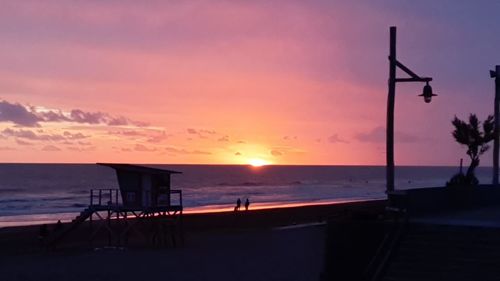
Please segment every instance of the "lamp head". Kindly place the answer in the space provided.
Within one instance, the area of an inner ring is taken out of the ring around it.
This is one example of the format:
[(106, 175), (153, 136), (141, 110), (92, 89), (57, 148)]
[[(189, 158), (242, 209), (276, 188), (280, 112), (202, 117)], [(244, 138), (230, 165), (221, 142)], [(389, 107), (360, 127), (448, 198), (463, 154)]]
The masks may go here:
[(423, 93), (420, 95), (418, 96), (422, 96), (424, 98), (424, 102), (426, 103), (430, 103), (432, 99), (433, 96), (437, 96), (437, 95), (433, 93), (432, 87), (430, 86), (428, 82), (426, 82), (426, 84), (423, 89)]

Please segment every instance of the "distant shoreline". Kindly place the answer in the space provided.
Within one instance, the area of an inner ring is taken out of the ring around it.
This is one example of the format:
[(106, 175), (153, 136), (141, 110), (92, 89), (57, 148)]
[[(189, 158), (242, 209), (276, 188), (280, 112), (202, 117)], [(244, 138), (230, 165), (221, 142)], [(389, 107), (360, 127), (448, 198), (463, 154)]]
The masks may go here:
[[(383, 164), (376, 165), (368, 164), (267, 164), (256, 168), (275, 167), (384, 167), (387, 165)], [(196, 164), (190, 163), (191, 164), (167, 163), (128, 163), (136, 165), (167, 166), (232, 166), (253, 167), (249, 164), (218, 164), (216, 163), (212, 164), (204, 163), (200, 164)], [(67, 162), (68, 163), (60, 162), (59, 163), (53, 162), (0, 162), (0, 165), (96, 165), (96, 163), (90, 162), (81, 163)], [(414, 168), (425, 167), (448, 168), (458, 168), (460, 165), (397, 165), (396, 169), (399, 168)], [(486, 168), (490, 169), (494, 166), (486, 166), (482, 165), (477, 168)]]

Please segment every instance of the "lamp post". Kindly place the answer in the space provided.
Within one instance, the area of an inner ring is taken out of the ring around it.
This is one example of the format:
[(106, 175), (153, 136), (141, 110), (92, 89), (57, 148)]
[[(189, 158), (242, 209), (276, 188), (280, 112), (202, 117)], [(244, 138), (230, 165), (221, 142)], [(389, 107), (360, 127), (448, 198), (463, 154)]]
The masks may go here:
[[(386, 143), (386, 193), (394, 192), (394, 115), (395, 91), (397, 82), (426, 82), (421, 95), (424, 99), (425, 103), (430, 103), (433, 96), (437, 96), (432, 92), (432, 89), (429, 83), (433, 79), (428, 77), (421, 77), (417, 75), (407, 67), (397, 60), (396, 55), (396, 26), (390, 26), (390, 44), (389, 67), (388, 96), (387, 111)], [(410, 76), (409, 78), (396, 78), (396, 68), (399, 68)]]
[(493, 185), (499, 185), (499, 138), (500, 118), (499, 108), (500, 104), (500, 65), (496, 65), (495, 71), (491, 70), (490, 73), (490, 77), (495, 79), (495, 89), (494, 112), (495, 134), (494, 138), (493, 159)]

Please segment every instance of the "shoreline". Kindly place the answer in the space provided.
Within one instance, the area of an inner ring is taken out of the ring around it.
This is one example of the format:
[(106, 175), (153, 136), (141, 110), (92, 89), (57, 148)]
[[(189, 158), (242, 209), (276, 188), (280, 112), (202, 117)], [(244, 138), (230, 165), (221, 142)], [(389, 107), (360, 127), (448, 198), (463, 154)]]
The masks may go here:
[[(56, 213), (40, 214), (25, 214), (0, 216), (0, 229), (13, 227), (32, 226), (36, 226), (44, 224), (53, 224), (60, 220), (64, 223), (68, 223), (78, 215), (79, 211), (73, 212)], [(266, 210), (270, 210), (284, 208), (290, 208), (312, 206), (328, 205), (343, 204), (359, 202), (366, 202), (383, 200), (384, 198), (341, 198), (337, 199), (325, 199), (306, 202), (265, 202), (251, 203), (250, 208), (251, 211)], [(233, 213), (234, 204), (221, 204), (219, 205), (210, 205), (184, 208), (183, 215), (200, 214), (227, 213), (225, 212)]]

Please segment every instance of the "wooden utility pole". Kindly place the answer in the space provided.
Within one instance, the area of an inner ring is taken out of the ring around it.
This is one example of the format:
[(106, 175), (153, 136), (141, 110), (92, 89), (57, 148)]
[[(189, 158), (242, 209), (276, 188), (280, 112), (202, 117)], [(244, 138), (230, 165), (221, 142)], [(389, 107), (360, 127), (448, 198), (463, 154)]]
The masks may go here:
[(395, 174), (394, 169), (394, 108), (395, 98), (396, 76), (396, 27), (391, 25), (390, 30), (390, 43), (389, 66), (388, 96), (387, 107), (386, 142), (386, 182), (386, 192), (390, 192), (394, 191), (394, 180)]
[(499, 146), (500, 112), (500, 108), (499, 110), (500, 102), (500, 65), (496, 65), (495, 71), (490, 71), (490, 77), (495, 79), (495, 88), (494, 111), (495, 135), (494, 139), (493, 160), (493, 180), (492, 184), (497, 186), (499, 183)]

